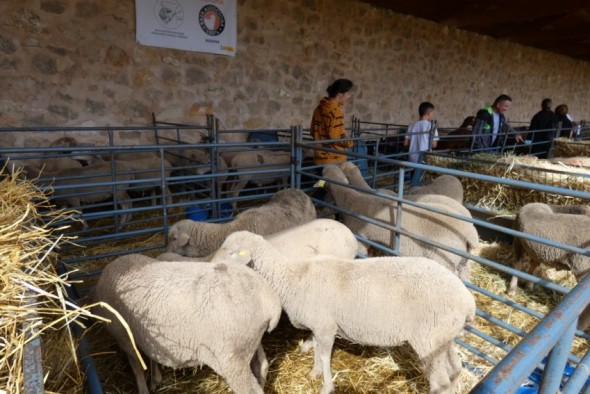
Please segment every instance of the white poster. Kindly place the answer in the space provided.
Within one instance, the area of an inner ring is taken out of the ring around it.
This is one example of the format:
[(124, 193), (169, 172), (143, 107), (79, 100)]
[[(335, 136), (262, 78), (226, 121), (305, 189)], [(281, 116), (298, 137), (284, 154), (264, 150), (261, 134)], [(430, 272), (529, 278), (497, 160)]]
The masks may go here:
[(231, 0), (135, 0), (136, 10), (136, 39), (139, 44), (153, 46), (235, 56), (237, 40), (237, 0)]

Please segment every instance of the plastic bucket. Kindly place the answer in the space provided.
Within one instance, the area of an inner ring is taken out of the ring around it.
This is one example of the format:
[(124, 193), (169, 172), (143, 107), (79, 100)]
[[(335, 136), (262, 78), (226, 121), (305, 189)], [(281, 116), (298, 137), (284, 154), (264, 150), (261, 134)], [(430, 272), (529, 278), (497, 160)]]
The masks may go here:
[[(208, 204), (203, 205), (199, 205), (191, 206), (186, 208), (186, 214), (188, 219), (195, 221), (205, 221), (211, 218), (212, 214), (212, 207)], [(220, 206), (219, 218), (228, 218), (232, 216), (233, 212), (233, 208), (231, 204), (227, 203), (221, 203)]]

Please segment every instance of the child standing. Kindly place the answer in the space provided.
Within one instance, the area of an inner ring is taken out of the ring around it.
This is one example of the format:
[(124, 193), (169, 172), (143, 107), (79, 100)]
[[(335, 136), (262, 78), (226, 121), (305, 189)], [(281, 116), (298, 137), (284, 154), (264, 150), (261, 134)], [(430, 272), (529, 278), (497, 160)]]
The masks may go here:
[[(409, 161), (416, 162), (420, 162), (420, 152), (429, 151), (431, 145), (430, 140), (431, 136), (430, 133), (432, 126), (432, 121), (434, 114), (434, 105), (429, 102), (424, 102), (419, 105), (419, 113), (420, 119), (409, 126), (404, 141), (404, 146), (409, 146)], [(438, 132), (436, 128), (434, 130), (432, 142), (432, 148), (435, 148), (439, 139)]]
[[(419, 163), (423, 162), (423, 152), (428, 151), (432, 148), (436, 147), (439, 138), (437, 129), (432, 130), (433, 126), (432, 122), (434, 114), (434, 105), (429, 102), (422, 102), (419, 106), (419, 120), (409, 125), (407, 133), (404, 139), (404, 147), (409, 146), (409, 156), (408, 160), (412, 162)], [(412, 186), (417, 186), (420, 182), (423, 171), (416, 169), (411, 183)]]

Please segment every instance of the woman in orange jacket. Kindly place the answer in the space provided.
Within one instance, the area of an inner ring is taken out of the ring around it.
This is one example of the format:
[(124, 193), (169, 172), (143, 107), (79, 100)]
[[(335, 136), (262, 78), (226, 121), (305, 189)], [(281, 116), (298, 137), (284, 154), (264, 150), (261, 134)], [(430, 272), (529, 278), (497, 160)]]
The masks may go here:
[[(311, 126), (310, 130), (314, 140), (333, 140), (349, 138), (345, 130), (344, 123), (344, 112), (342, 107), (352, 96), (351, 90), (353, 86), (352, 80), (344, 79), (338, 79), (331, 84), (327, 89), (328, 96), (321, 99), (313, 114)], [(317, 165), (332, 164), (346, 161), (347, 157), (345, 154), (316, 150), (314, 163)], [(322, 147), (343, 151), (353, 146), (353, 141), (335, 141), (322, 144)]]

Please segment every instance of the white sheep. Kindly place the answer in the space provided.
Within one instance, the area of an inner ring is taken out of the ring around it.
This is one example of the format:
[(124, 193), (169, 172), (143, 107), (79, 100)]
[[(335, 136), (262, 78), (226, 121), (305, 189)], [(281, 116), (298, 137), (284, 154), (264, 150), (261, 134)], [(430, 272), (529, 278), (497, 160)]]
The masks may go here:
[[(132, 208), (132, 203), (126, 191), (129, 187), (129, 182), (134, 178), (131, 173), (111, 175), (111, 166), (107, 163), (97, 163), (89, 166), (76, 168), (69, 168), (62, 170), (50, 175), (53, 180), (51, 185), (54, 188), (52, 196), (57, 205), (65, 205), (76, 208), (80, 208), (83, 203), (97, 203), (111, 198), (115, 198), (121, 209), (126, 210)], [(131, 213), (126, 212), (121, 215), (118, 229), (120, 229), (131, 219)], [(113, 180), (124, 183), (113, 185), (106, 184), (104, 185), (97, 185), (100, 183), (106, 183), (113, 182)], [(62, 189), (61, 186), (73, 186), (78, 184), (79, 188), (72, 188)], [(88, 228), (86, 221), (82, 220), (84, 229)]]
[[(118, 173), (128, 173), (132, 175), (135, 182), (130, 186), (130, 191), (144, 191), (148, 190), (152, 191), (152, 205), (155, 205), (155, 188), (161, 189), (163, 202), (164, 200), (168, 206), (172, 204), (172, 195), (167, 183), (173, 169), (173, 166), (165, 159), (161, 159), (155, 152), (129, 152), (131, 153), (118, 154), (114, 156), (115, 160), (115, 171)], [(113, 156), (103, 155), (102, 160), (107, 159), (103, 162), (109, 164)]]
[[(317, 255), (328, 255), (345, 258), (355, 258), (358, 251), (358, 243), (353, 233), (343, 224), (337, 221), (330, 219), (316, 219), (263, 237), (282, 253), (290, 257), (300, 257), (298, 258), (311, 257)], [(202, 257), (188, 257), (172, 252), (165, 252), (156, 257), (162, 261), (184, 261), (205, 262), (210, 261), (213, 255)]]
[[(590, 206), (559, 206), (540, 203), (529, 203), (520, 208), (514, 223), (514, 228), (519, 231), (557, 242), (588, 249), (590, 245)], [(583, 277), (590, 271), (590, 256), (575, 253), (529, 240), (518, 236), (514, 241), (514, 248), (517, 261), (514, 265), (515, 269), (522, 270), (525, 252), (530, 258), (528, 273), (532, 274), (542, 263), (561, 269), (569, 269), (579, 281)], [(577, 326), (584, 328), (590, 323), (590, 311), (585, 311)], [(508, 291), (508, 295), (514, 295), (518, 284), (518, 277), (513, 275)], [(534, 284), (530, 281), (528, 286), (531, 291)]]
[(208, 262), (208, 258), (206, 257), (189, 257), (181, 255), (177, 253), (171, 252), (166, 252), (159, 254), (156, 258), (157, 260), (162, 261), (174, 261), (181, 262), (179, 261), (190, 262)]
[[(281, 313), (280, 300), (264, 279), (247, 267), (237, 264), (193, 264), (189, 262), (163, 262), (138, 254), (119, 257), (105, 267), (93, 292), (93, 302), (106, 302), (121, 314), (129, 326), (137, 347), (152, 361), (173, 368), (198, 367), (205, 364), (225, 379), (229, 386), (237, 393), (255, 393), (262, 394), (268, 366), (261, 344), (263, 333), (272, 331), (278, 323)], [(139, 393), (148, 394), (145, 376), (127, 332), (116, 317), (107, 308), (95, 307), (93, 313), (111, 320), (107, 328), (127, 355), (135, 376)], [(152, 387), (159, 383), (160, 375), (156, 372)]]
[[(291, 160), (290, 152), (281, 151), (259, 150), (253, 150), (236, 153), (231, 159), (229, 169), (236, 171), (237, 180), (234, 180), (229, 189), (228, 194), (228, 198), (236, 198), (244, 187), (250, 182), (258, 186), (263, 186), (272, 184), (280, 181), (282, 186), (287, 185), (289, 174), (289, 167)], [(246, 174), (240, 172), (244, 171), (278, 170), (284, 170), (276, 173), (264, 174)], [(234, 208), (238, 205), (236, 200), (232, 204)]]
[(167, 251), (193, 257), (204, 257), (216, 251), (227, 235), (240, 230), (249, 230), (264, 235), (270, 234), (307, 222), (316, 218), (316, 211), (311, 200), (303, 191), (295, 189), (284, 189), (274, 194), (269, 202), (259, 207), (249, 209), (240, 213), (231, 222), (218, 223), (196, 222), (186, 219), (178, 222), (171, 226), (168, 235), (168, 244)]
[(575, 157), (555, 157), (548, 159), (551, 163), (558, 164), (563, 164), (571, 166), (584, 167), (590, 167), (590, 158), (583, 156), (577, 156)]
[[(463, 203), (464, 192), (463, 187), (459, 179), (451, 175), (443, 174), (434, 179), (431, 183), (421, 186), (416, 186), (405, 190), (404, 195), (408, 196), (412, 195), (437, 194), (449, 197), (461, 204)], [(348, 161), (339, 165), (351, 185), (368, 189), (372, 189), (365, 180), (359, 168), (353, 163)], [(378, 189), (378, 191), (397, 196), (397, 194), (391, 190), (385, 189)]]
[(311, 330), (314, 340), (314, 366), (309, 375), (316, 376), (323, 372), (324, 384), (321, 393), (332, 393), (333, 387), (330, 364), (332, 348), (336, 336), (364, 345), (390, 347), (408, 343), (415, 351), (429, 380), (431, 393), (454, 393), (461, 368), (461, 361), (453, 346), (454, 339), (462, 334), (464, 326), (474, 321), (475, 303), (473, 296), (457, 276), (434, 261), (419, 257), (386, 257), (355, 260), (325, 256), (303, 259), (288, 259), (259, 235), (242, 231), (230, 235), (215, 255), (215, 259), (231, 258), (248, 264), (264, 277), (280, 297), (283, 308), (296, 328)]
[[(446, 246), (466, 252), (470, 251), (478, 246), (479, 240), (477, 231), (472, 223), (402, 203), (401, 229)], [(358, 214), (379, 220), (395, 226), (397, 210), (397, 203), (386, 198), (364, 193), (345, 186), (341, 186), (328, 181), (325, 186), (335, 202), (337, 206)], [(434, 259), (455, 273), (463, 280), (470, 281), (470, 267), (468, 259), (453, 253), (419, 241), (401, 234), (399, 249), (400, 253), (405, 256), (420, 256)], [(372, 241), (385, 245), (391, 245), (394, 236), (394, 232), (361, 219), (342, 213), (342, 220), (355, 234), (360, 235)], [(428, 195), (405, 196), (406, 199), (420, 203), (447, 213), (470, 217), (469, 211), (455, 200), (442, 195)], [(347, 184), (348, 180), (341, 168), (335, 165), (325, 166), (322, 176)]]

